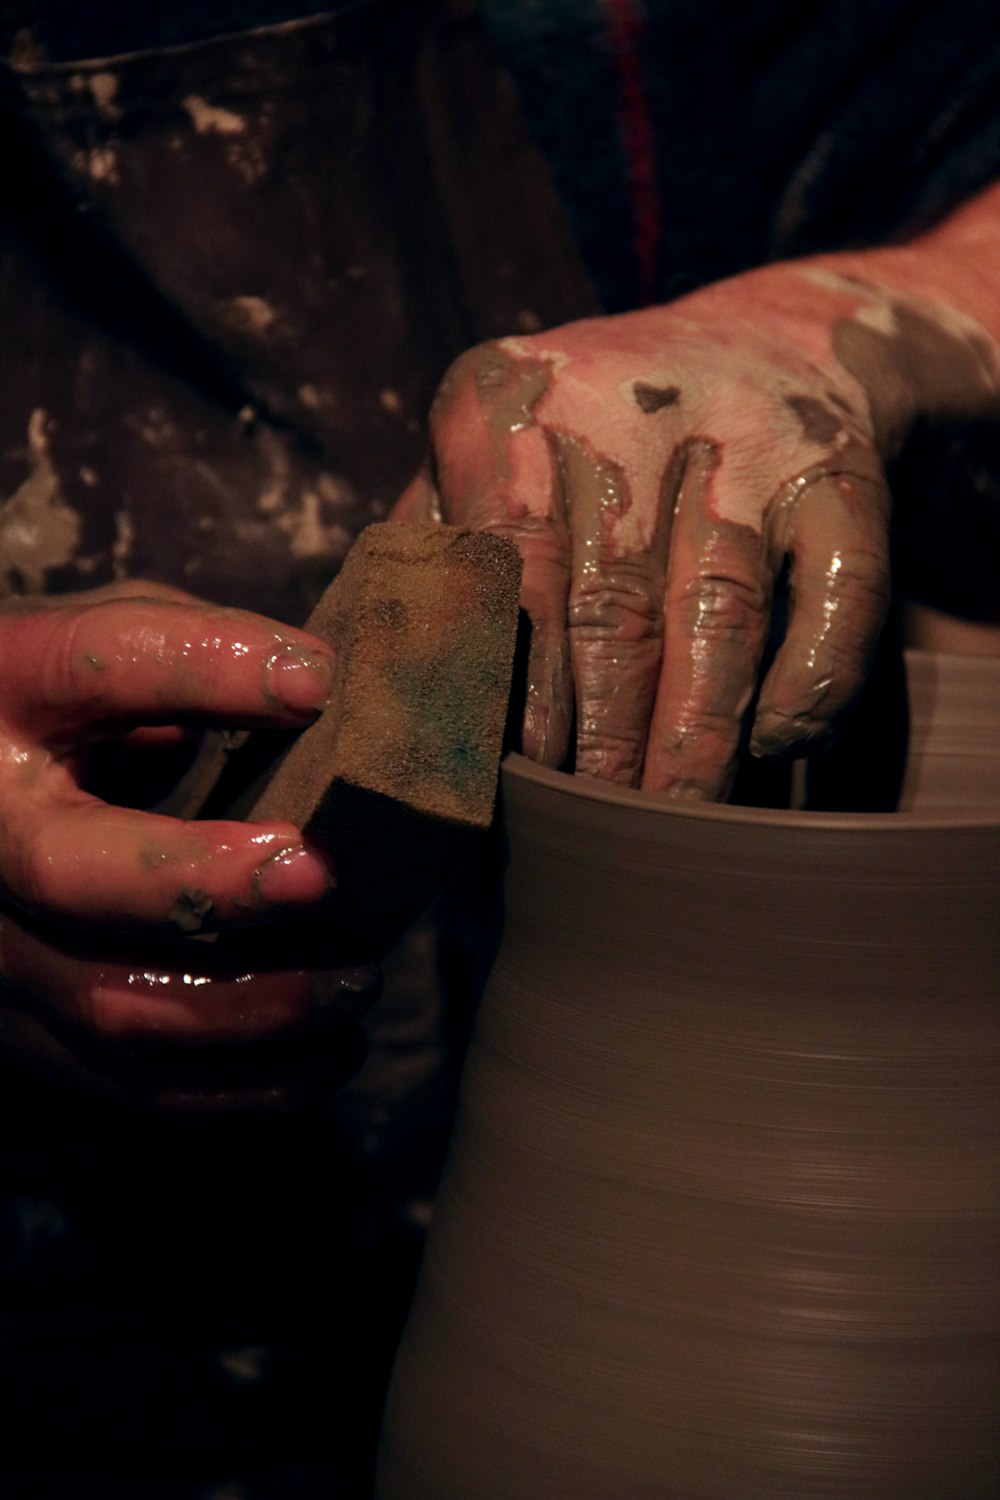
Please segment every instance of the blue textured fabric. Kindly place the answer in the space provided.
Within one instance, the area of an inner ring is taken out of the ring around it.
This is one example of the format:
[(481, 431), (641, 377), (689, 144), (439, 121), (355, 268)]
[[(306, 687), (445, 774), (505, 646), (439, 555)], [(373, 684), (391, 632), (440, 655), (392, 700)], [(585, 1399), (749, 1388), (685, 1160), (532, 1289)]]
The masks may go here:
[[(870, 243), (905, 234), (931, 221), (1000, 172), (1000, 8), (975, 0), (633, 0), (630, 11), (643, 25), (640, 64), (654, 134), (661, 223), (657, 292), (669, 296), (774, 257)], [(551, 165), (593, 276), (611, 309), (633, 305), (637, 292), (625, 159), (619, 137), (608, 0), (479, 0), (484, 21), (517, 83), (526, 115)]]

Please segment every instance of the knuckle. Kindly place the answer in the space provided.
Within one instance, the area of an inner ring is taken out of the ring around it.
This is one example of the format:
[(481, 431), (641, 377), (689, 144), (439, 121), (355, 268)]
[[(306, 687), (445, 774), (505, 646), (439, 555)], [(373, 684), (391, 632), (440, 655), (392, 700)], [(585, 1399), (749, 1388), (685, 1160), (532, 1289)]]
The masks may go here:
[(578, 638), (626, 635), (633, 640), (659, 640), (663, 632), (663, 616), (646, 574), (639, 566), (619, 565), (613, 573), (581, 579), (575, 586), (568, 608), (568, 622)]
[(576, 761), (577, 770), (623, 785), (637, 784), (641, 771), (645, 750), (645, 735), (612, 732), (603, 726), (598, 727), (584, 719), (579, 726)]
[(512, 542), (517, 548), (523, 562), (522, 598), (526, 601), (540, 590), (554, 598), (564, 599), (569, 583), (570, 566), (568, 537), (564, 527), (550, 518), (529, 513), (485, 524), (480, 528), (483, 532)]
[(453, 361), (446, 371), (441, 386), (473, 380), (477, 383), (485, 383), (494, 367), (497, 371), (502, 370), (505, 357), (496, 340), (486, 340), (469, 347)]
[(689, 620), (692, 631), (698, 634), (744, 635), (758, 632), (770, 606), (769, 593), (761, 583), (727, 575), (700, 575), (687, 582), (677, 595), (674, 604), (678, 612)]
[(473, 393), (485, 407), (513, 402), (523, 411), (529, 411), (548, 383), (548, 371), (532, 350), (530, 337), (518, 339), (516, 348), (504, 347), (503, 341), (486, 341), (467, 350), (451, 364), (439, 385), (431, 408), (430, 423), (435, 443), (445, 434), (449, 419), (458, 409), (458, 404), (467, 393)]
[(42, 656), (42, 669), (38, 680), (41, 705), (50, 712), (84, 708), (99, 701), (101, 697), (103, 662), (91, 647), (87, 638), (90, 610), (76, 611), (61, 618), (57, 628), (50, 637)]
[(668, 747), (679, 753), (696, 753), (701, 756), (723, 753), (729, 754), (738, 726), (738, 719), (733, 713), (702, 706), (691, 706), (680, 718)]
[(502, 386), (506, 377), (507, 358), (496, 342), (491, 340), (474, 345), (453, 360), (440, 381), (429, 412), (432, 431), (450, 409), (456, 397), (467, 388), (478, 388), (484, 391)]
[(566, 531), (545, 516), (529, 512), (486, 523), (479, 528), (484, 533), (508, 540), (514, 543), (522, 554), (550, 555), (566, 564)]
[(887, 601), (889, 593), (889, 570), (887, 560), (882, 554), (863, 550), (855, 550), (843, 557), (837, 576), (840, 592), (863, 603)]
[(615, 731), (593, 716), (583, 715), (578, 730), (578, 754), (598, 755), (603, 758), (619, 760), (631, 764), (641, 759), (646, 743), (646, 735), (638, 730), (631, 732), (625, 730)]
[(675, 779), (701, 791), (704, 795), (715, 796), (732, 772), (736, 762), (740, 722), (732, 716), (707, 710), (691, 710), (659, 741), (659, 751), (672, 767)]

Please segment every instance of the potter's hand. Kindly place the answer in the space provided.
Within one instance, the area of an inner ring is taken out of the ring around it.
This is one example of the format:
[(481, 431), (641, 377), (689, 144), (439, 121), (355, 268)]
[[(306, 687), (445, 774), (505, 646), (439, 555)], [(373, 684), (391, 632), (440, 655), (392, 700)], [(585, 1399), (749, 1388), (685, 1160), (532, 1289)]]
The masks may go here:
[[(566, 756), (575, 689), (578, 770), (679, 797), (725, 796), (745, 732), (758, 755), (805, 749), (851, 704), (863, 681), (887, 608), (889, 501), (883, 468), (916, 420), (995, 411), (1000, 383), (996, 307), (981, 236), (1000, 242), (996, 189), (951, 223), (910, 247), (768, 267), (707, 288), (666, 307), (587, 322), (473, 349), (449, 371), (432, 412), (433, 462), (400, 501), (400, 514), (427, 515), (512, 536), (525, 556), (523, 604), (533, 623), (523, 748), (536, 759), (557, 766)], [(791, 607), (785, 639), (762, 683), (758, 682), (776, 581), (787, 564)]]
[[(85, 753), (95, 742), (131, 733), (137, 754), (166, 725), (299, 726), (314, 718), (331, 688), (332, 656), (322, 641), (249, 613), (214, 608), (170, 590), (131, 584), (46, 603), (11, 601), (0, 607), (0, 953), (8, 1009), (0, 1032), (10, 1051), (39, 1051), (30, 1034), (36, 1020), (103, 1042), (225, 1042), (284, 1034), (315, 1016), (316, 976), (304, 971), (262, 974), (245, 962), (235, 935), (222, 946), (190, 941), (195, 932), (245, 928), (308, 911), (328, 893), (334, 880), (326, 857), (289, 824), (189, 823), (103, 802), (86, 790)], [(321, 1010), (353, 1009), (358, 983), (328, 978), (320, 987)]]

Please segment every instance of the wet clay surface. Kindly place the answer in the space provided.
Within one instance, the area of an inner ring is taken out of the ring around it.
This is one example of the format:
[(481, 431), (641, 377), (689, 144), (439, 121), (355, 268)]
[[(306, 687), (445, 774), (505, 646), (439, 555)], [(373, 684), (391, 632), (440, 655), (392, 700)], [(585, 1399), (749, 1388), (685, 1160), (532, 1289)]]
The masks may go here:
[(511, 761), (503, 776), (509, 849), (505, 933), (466, 1066), (459, 1119), (412, 1318), (399, 1356), (384, 1427), (379, 1500), (662, 1500), (666, 1499), (984, 1500), (997, 1492), (1000, 1306), (994, 1265), (1000, 1244), (1000, 1037), (998, 1031), (1000, 804), (970, 820), (944, 813), (822, 818), (718, 808), (680, 810)]

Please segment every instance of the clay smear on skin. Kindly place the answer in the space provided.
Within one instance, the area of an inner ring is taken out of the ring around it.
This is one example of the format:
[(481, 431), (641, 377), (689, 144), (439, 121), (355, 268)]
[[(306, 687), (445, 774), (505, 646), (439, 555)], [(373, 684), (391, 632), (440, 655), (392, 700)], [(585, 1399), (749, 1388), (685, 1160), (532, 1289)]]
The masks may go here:
[[(507, 519), (486, 509), (483, 519), (521, 545), (526, 561), (521, 600), (532, 621), (524, 718), (525, 751), (546, 764), (561, 765), (567, 751), (572, 705), (572, 686), (568, 646), (562, 623), (553, 619), (532, 577), (530, 533), (551, 526), (557, 530), (560, 547), (569, 547), (557, 458), (551, 439), (534, 421), (534, 410), (551, 385), (551, 367), (533, 357), (519, 340), (507, 340), (469, 352), (452, 367), (436, 398), (431, 424), (447, 424), (471, 377), (489, 447), (489, 473), (507, 488), (502, 498)], [(523, 456), (536, 467), (544, 454), (545, 471), (533, 509), (516, 490), (518, 457)], [(528, 454), (515, 456), (514, 444), (528, 442)]]
[[(626, 548), (620, 522), (632, 506), (627, 469), (551, 419), (543, 423), (558, 456), (564, 503), (572, 516), (573, 578), (570, 623), (608, 641), (607, 664), (592, 662), (602, 649), (587, 652), (587, 681), (577, 685), (586, 703), (580, 727), (581, 766), (618, 779), (635, 779), (635, 767), (625, 768), (621, 741), (629, 734), (630, 718), (618, 723), (613, 700), (631, 662), (618, 637), (624, 620), (632, 625), (655, 612), (656, 661), (644, 669), (655, 685), (634, 685), (643, 700), (654, 698), (671, 517), (675, 504), (682, 505), (690, 589), (670, 603), (671, 614), (694, 643), (692, 659), (676, 678), (668, 713), (674, 753), (694, 771), (707, 721), (732, 724), (734, 751), (756, 673), (770, 609), (770, 590), (796, 509), (820, 481), (838, 482), (842, 503), (861, 509), (863, 523), (884, 525), (884, 512), (876, 502), (881, 472), (868, 443), (865, 425), (846, 398), (800, 358), (796, 380), (763, 355), (749, 335), (735, 386), (726, 373), (742, 351), (736, 345), (702, 359), (691, 349), (704, 411), (705, 430), (690, 432), (665, 466), (655, 510), (657, 534), (646, 547)], [(526, 346), (507, 340), (502, 351), (509, 359), (482, 361), (477, 372), (488, 427), (505, 442), (535, 418), (535, 407), (548, 386)], [(650, 417), (682, 407), (680, 388), (645, 377), (620, 383), (618, 394)], [(733, 400), (745, 389), (753, 396), (759, 418), (752, 435), (772, 433), (781, 451), (743, 452), (743, 408)], [(757, 515), (732, 499), (745, 489), (737, 464), (754, 466), (760, 503)], [(817, 670), (808, 695), (812, 706), (824, 697), (823, 643), (815, 639), (810, 657)], [(833, 619), (837, 579), (830, 571), (827, 616)], [(506, 388), (509, 399), (496, 403), (493, 392)]]
[(212, 898), (203, 889), (194, 887), (182, 887), (179, 891), (173, 907), (168, 915), (168, 921), (184, 934), (193, 934), (201, 931), (213, 908)]
[(842, 446), (847, 439), (843, 421), (844, 412), (812, 396), (789, 395), (784, 397), (785, 404), (798, 418), (806, 438), (815, 443)]
[(872, 404), (880, 442), (905, 436), (906, 425), (918, 411), (923, 417), (952, 413), (959, 416), (996, 415), (1000, 380), (1000, 349), (984, 328), (968, 316), (942, 304), (900, 294), (857, 277), (845, 276), (822, 267), (809, 267), (798, 272), (802, 279), (828, 292), (838, 301), (831, 314), (833, 354)]
[(474, 383), (483, 398), (482, 409), (490, 429), (498, 440), (504, 441), (513, 433), (523, 430), (532, 424), (534, 409), (550, 386), (550, 371), (544, 363), (533, 358), (510, 358), (494, 350), (481, 356), (474, 368)]
[[(755, 528), (715, 517), (711, 490), (722, 461), (718, 445), (706, 436), (687, 438), (675, 455), (664, 485), (673, 487), (675, 520), (683, 516), (685, 536), (696, 557), (693, 574), (700, 587), (679, 597), (673, 607), (688, 613), (684, 638), (693, 641), (687, 701), (676, 716), (681, 727), (675, 748), (681, 751), (706, 717), (738, 725), (747, 709), (770, 610), (770, 575), (762, 536)], [(748, 596), (746, 584), (737, 585), (730, 581), (736, 578), (754, 580), (757, 592)]]
[(622, 783), (637, 786), (641, 771), (645, 729), (654, 700), (661, 657), (663, 626), (662, 606), (671, 510), (660, 512), (652, 547), (631, 550), (620, 542), (617, 525), (633, 504), (626, 473), (576, 434), (554, 431), (552, 436), (559, 455), (567, 511), (570, 515), (573, 561), (568, 617), (571, 634), (578, 701), (578, 770)]
[(676, 405), (681, 397), (680, 388), (676, 385), (660, 387), (637, 380), (632, 387), (632, 392), (635, 402), (644, 413), (652, 415), (663, 409)]
[[(577, 683), (585, 699), (579, 737), (580, 769), (636, 784), (641, 774), (641, 748), (627, 745), (633, 716), (620, 714), (620, 687), (627, 681), (632, 699), (643, 704), (641, 739), (652, 708), (661, 658), (665, 577), (674, 504), (668, 492), (681, 484), (675, 465), (668, 462), (662, 475), (653, 536), (646, 547), (626, 548), (617, 534), (618, 525), (631, 508), (632, 499), (625, 470), (578, 435), (548, 424), (549, 437), (558, 455), (563, 503), (572, 517), (573, 577), (576, 582), (568, 613), (572, 627), (607, 637), (606, 659), (595, 666), (588, 652), (585, 683)], [(503, 455), (511, 435), (533, 421), (534, 408), (549, 386), (548, 370), (535, 359), (503, 357), (507, 350), (481, 357), (475, 375), (487, 424)], [(707, 462), (697, 464), (699, 503), (710, 513), (713, 505), (712, 478), (719, 464), (719, 446), (711, 441), (692, 439), (683, 446), (682, 472), (699, 453)], [(722, 664), (722, 678), (712, 699), (721, 698), (729, 715), (743, 713), (753, 666), (730, 660)], [(629, 398), (648, 416), (678, 405), (678, 388), (638, 380), (628, 384)], [(705, 547), (717, 551), (722, 535), (750, 529), (715, 521), (705, 514)], [(714, 618), (710, 629), (704, 618), (710, 602), (703, 596), (694, 632), (715, 639), (719, 630)], [(758, 567), (761, 571), (759, 534), (749, 533)], [(692, 684), (691, 696), (706, 689), (700, 681)]]
[[(596, 352), (581, 336), (577, 355), (544, 348), (537, 354), (554, 368), (575, 378), (554, 392), (537, 413), (549, 430), (581, 429), (627, 474), (636, 502), (630, 527), (651, 530), (657, 501), (649, 455), (657, 446), (667, 462), (667, 434), (650, 429), (649, 448), (630, 417), (636, 411), (677, 424), (679, 436), (692, 437), (702, 430), (726, 460), (712, 489), (712, 502), (719, 520), (762, 527), (767, 504), (782, 481), (827, 457), (831, 446), (843, 447), (860, 434), (864, 418), (851, 418), (848, 397), (854, 383), (831, 406), (831, 423), (823, 423), (824, 441), (817, 439), (818, 423), (806, 421), (789, 401), (825, 405), (830, 383), (801, 348), (782, 355), (754, 322), (746, 318), (707, 339), (702, 326), (677, 319), (664, 326), (673, 368), (684, 368), (690, 378), (683, 389), (657, 372), (656, 361), (663, 358), (646, 338), (637, 338), (635, 351), (627, 347), (627, 317), (620, 320), (607, 352), (600, 354), (593, 377), (587, 374)], [(605, 389), (610, 380), (629, 412), (619, 419)], [(578, 418), (569, 410), (569, 401), (580, 409)], [(860, 391), (855, 406), (864, 410)]]
[(856, 317), (837, 320), (833, 330), (833, 348), (839, 363), (858, 381), (869, 397), (877, 439), (886, 457), (897, 449), (911, 420), (918, 413), (925, 418), (952, 416), (997, 416), (1000, 399), (1000, 354), (986, 334), (974, 326), (958, 329), (951, 319), (944, 321), (934, 316), (933, 310), (912, 303), (893, 302), (893, 331), (886, 332)]

